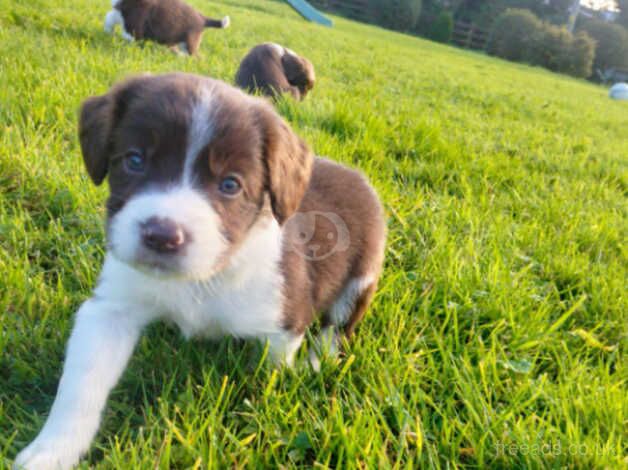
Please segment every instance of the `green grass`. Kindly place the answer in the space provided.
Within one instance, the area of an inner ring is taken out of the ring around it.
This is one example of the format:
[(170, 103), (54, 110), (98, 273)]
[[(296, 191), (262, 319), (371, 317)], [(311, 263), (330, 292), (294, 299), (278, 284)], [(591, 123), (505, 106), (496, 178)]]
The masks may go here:
[(104, 189), (92, 187), (82, 167), (76, 132), (78, 107), (85, 97), (105, 92), (112, 83), (132, 72), (185, 70), (231, 81), (241, 57), (254, 43), (278, 41), (312, 59), (319, 79), (313, 92), (303, 104), (282, 103), (279, 110), (318, 153), (365, 170), (382, 196), (390, 220), (386, 268), (377, 297), (343, 358), (314, 374), (302, 356), (295, 370), (273, 370), (254, 343), (183, 341), (177, 331), (161, 324), (151, 327), (140, 343), (125, 375), (110, 397), (100, 433), (81, 468), (329, 467), (356, 468), (619, 468), (628, 465), (626, 246), (628, 104), (609, 101), (603, 87), (335, 18), (333, 30), (306, 23), (284, 3), (258, 0), (190, 1), (209, 15), (231, 14), (232, 29), (206, 32), (199, 58), (178, 57), (158, 45), (130, 45), (101, 31), (109, 0), (0, 0), (0, 468), (7, 468), (16, 454), (39, 430), (54, 397), (74, 312), (93, 287), (103, 256)]

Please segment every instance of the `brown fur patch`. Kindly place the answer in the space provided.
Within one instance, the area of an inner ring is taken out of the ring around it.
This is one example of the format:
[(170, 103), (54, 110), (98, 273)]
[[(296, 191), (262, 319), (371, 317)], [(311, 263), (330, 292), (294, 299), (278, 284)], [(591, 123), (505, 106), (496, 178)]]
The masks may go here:
[(292, 53), (279, 45), (266, 43), (253, 47), (242, 61), (235, 77), (236, 85), (250, 92), (258, 91), (267, 96), (275, 97), (279, 94), (288, 93), (301, 101), (313, 87), (315, 80), (314, 68), (310, 61), (305, 58)]
[[(310, 321), (311, 315), (301, 304), (311, 304), (311, 309), (323, 313), (324, 321), (328, 311), (351, 280), (367, 276), (372, 277), (375, 285), (381, 272), (384, 244), (386, 233), (383, 210), (374, 191), (360, 173), (325, 159), (316, 158), (308, 188), (294, 217), (295, 223), (287, 222), (284, 236), (285, 246), (284, 270), (291, 275), (307, 272), (307, 288), (286, 289), (286, 301), (287, 307), (286, 325), (292, 328), (301, 328)], [(349, 318), (348, 330), (352, 330), (363, 314), (369, 302), (360, 302), (360, 295)], [(310, 219), (307, 214), (315, 214), (315, 221)], [(347, 238), (339, 241), (338, 235)], [(339, 229), (347, 231), (339, 234)]]
[(193, 55), (197, 52), (203, 32), (206, 27), (221, 27), (221, 21), (208, 18), (181, 0), (121, 0), (116, 7), (120, 12), (123, 18), (126, 31), (138, 40), (148, 39), (169, 46), (175, 46), (182, 43), (186, 45), (189, 54)]

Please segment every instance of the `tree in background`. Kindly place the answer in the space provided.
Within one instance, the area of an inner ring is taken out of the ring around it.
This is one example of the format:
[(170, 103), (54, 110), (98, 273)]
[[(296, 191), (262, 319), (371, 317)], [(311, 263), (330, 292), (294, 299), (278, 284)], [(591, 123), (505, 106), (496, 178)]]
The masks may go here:
[(487, 53), (509, 60), (524, 62), (534, 65), (539, 65), (556, 72), (565, 73), (585, 79), (591, 75), (592, 65), (596, 43), (583, 31), (574, 36), (563, 26), (554, 25), (548, 22), (543, 22), (528, 9), (508, 9), (498, 16), (493, 25), (487, 47)]
[(542, 20), (557, 24), (565, 24), (568, 19), (570, 9), (576, 0), (462, 0), (458, 3), (455, 13), (455, 19), (463, 19), (484, 28), (489, 29), (496, 18), (506, 10), (510, 8), (525, 9), (530, 11)]
[(489, 29), (496, 17), (507, 8), (507, 0), (485, 0), (462, 0), (454, 13), (455, 19), (471, 23), (483, 29)]
[(551, 0), (548, 4), (541, 2), (539, 16), (544, 19), (557, 24), (565, 24), (568, 20), (570, 11), (579, 0)]
[(616, 23), (627, 29), (628, 29), (628, 0), (617, 0), (617, 5), (620, 11), (618, 18), (617, 17)]
[(439, 42), (449, 42), (453, 28), (453, 13), (458, 7), (462, 0), (423, 0), (422, 5), (421, 13), (415, 26), (414, 31), (420, 35)]
[(628, 69), (628, 32), (618, 24), (612, 24), (596, 19), (590, 19), (579, 23), (579, 29), (586, 32), (596, 41), (595, 58), (593, 67), (595, 73), (599, 76), (603, 76), (607, 70), (617, 68)]
[(453, 29), (453, 18), (452, 14), (444, 10), (442, 10), (430, 26), (429, 30), (427, 32), (427, 37), (435, 41), (445, 43), (449, 42), (451, 38)]
[(574, 76), (588, 78), (592, 76), (592, 67), (594, 60), (596, 45), (595, 47), (595, 42), (587, 33), (580, 31), (574, 35), (574, 41), (572, 45), (572, 51), (570, 69), (569, 73)]
[(435, 21), (445, 12), (449, 13), (455, 20), (459, 20), (475, 25), (478, 29), (490, 30), (496, 18), (506, 10), (510, 8), (525, 9), (530, 11), (542, 20), (557, 24), (566, 24), (569, 18), (569, 12), (575, 0), (423, 0), (422, 12), (417, 23), (416, 32), (430, 38), (430, 32)]
[(415, 27), (422, 8), (422, 0), (368, 0), (373, 13), (376, 23), (384, 27), (400, 31), (410, 31)]
[(529, 51), (537, 41), (537, 36), (541, 35), (542, 23), (531, 11), (524, 9), (510, 9), (499, 15), (494, 24), (486, 47), (487, 53), (512, 61), (522, 61), (529, 55)]

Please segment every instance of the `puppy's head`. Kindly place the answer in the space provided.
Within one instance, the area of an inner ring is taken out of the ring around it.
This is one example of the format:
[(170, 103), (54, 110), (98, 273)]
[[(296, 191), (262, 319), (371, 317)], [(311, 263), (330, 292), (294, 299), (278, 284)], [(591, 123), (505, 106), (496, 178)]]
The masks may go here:
[(307, 59), (298, 55), (287, 48), (281, 59), (283, 68), (287, 79), (290, 84), (297, 87), (303, 97), (313, 88), (315, 81), (315, 75), (314, 68), (311, 62)]
[(135, 267), (156, 275), (200, 280), (208, 278), (226, 266), (252, 231), (274, 224), (283, 224), (297, 209), (308, 185), (313, 158), (309, 149), (265, 101), (253, 98), (221, 82), (189, 74), (170, 74), (158, 76), (137, 76), (114, 86), (107, 94), (86, 99), (81, 108), (79, 130), (81, 147), (86, 168), (93, 182), (98, 185), (108, 176), (110, 194), (107, 204), (108, 219), (107, 230), (109, 248), (115, 257)]

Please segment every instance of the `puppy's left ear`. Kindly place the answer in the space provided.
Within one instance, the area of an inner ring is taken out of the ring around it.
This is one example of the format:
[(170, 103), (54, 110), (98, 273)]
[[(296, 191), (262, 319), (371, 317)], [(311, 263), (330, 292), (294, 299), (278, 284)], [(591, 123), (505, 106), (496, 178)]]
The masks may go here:
[(263, 156), (266, 169), (266, 187), (270, 194), (273, 213), (279, 224), (283, 224), (299, 207), (308, 186), (311, 174), (314, 157), (310, 149), (289, 127), (267, 102), (262, 102), (257, 111), (258, 119), (262, 130), (263, 148)]

